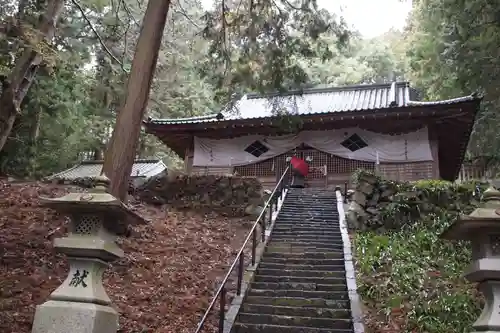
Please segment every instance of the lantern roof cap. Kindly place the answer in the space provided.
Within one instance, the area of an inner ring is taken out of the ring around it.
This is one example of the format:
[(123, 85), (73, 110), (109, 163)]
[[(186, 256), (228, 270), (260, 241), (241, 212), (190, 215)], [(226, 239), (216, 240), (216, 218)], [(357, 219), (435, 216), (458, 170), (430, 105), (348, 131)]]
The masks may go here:
[(55, 198), (40, 197), (40, 205), (71, 215), (79, 215), (88, 214), (101, 215), (107, 219), (116, 220), (117, 226), (118, 234), (123, 234), (122, 230), (126, 229), (129, 224), (131, 226), (144, 224), (148, 223), (128, 205), (106, 191), (110, 180), (104, 175), (94, 177), (94, 188), (86, 192), (71, 192), (61, 197)]

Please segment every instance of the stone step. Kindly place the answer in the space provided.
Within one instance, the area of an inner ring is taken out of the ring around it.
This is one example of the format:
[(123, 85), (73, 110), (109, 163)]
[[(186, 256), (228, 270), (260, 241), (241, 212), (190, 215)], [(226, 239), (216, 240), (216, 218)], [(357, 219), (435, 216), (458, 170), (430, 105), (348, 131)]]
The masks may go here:
[(336, 217), (315, 217), (313, 218), (309, 216), (292, 215), (288, 216), (284, 215), (278, 215), (277, 222), (278, 223), (291, 223), (296, 224), (294, 223), (315, 224), (330, 225), (335, 224), (339, 224), (339, 219)]
[(335, 211), (328, 212), (324, 211), (319, 211), (316, 213), (311, 213), (311, 207), (305, 208), (307, 207), (297, 209), (293, 208), (294, 209), (289, 209), (281, 208), (280, 213), (281, 217), (296, 217), (298, 216), (313, 219), (337, 219), (339, 218), (339, 214)]
[(314, 242), (331, 243), (329, 242), (338, 243), (343, 243), (341, 235), (335, 236), (319, 236), (321, 235), (306, 236), (304, 235), (298, 236), (292, 233), (288, 234), (277, 234), (271, 233), (271, 240), (279, 242), (288, 242), (292, 241), (307, 242)]
[(327, 253), (332, 254), (337, 253), (343, 255), (343, 246), (339, 245), (337, 249), (330, 247), (326, 248), (322, 247), (310, 246), (294, 246), (286, 245), (282, 243), (280, 246), (275, 246), (271, 244), (268, 245), (266, 251), (268, 253), (274, 253), (288, 255), (292, 254), (311, 253), (322, 254)]
[(305, 199), (299, 200), (301, 199), (295, 199), (292, 197), (288, 197), (287, 195), (287, 200), (286, 200), (284, 205), (286, 205), (290, 207), (293, 207), (293, 205), (303, 206), (307, 206), (308, 205), (312, 207), (316, 207), (320, 208), (331, 209), (336, 207), (336, 200), (332, 200), (328, 198), (316, 199), (309, 200)]
[(247, 296), (255, 296), (278, 297), (283, 297), (306, 298), (315, 298), (335, 300), (348, 300), (349, 298), (347, 291), (342, 292), (322, 291), (298, 290), (289, 289), (282, 290), (250, 289)]
[(289, 297), (277, 297), (255, 296), (248, 296), (244, 299), (246, 304), (257, 304), (277, 306), (293, 306), (300, 307), (317, 308), (340, 309), (350, 309), (350, 304), (349, 300), (337, 300), (318, 298), (311, 298)]
[(280, 283), (311, 283), (325, 285), (337, 285), (346, 283), (346, 279), (345, 274), (343, 276), (321, 277), (311, 277), (293, 276), (279, 275), (281, 276), (271, 275), (257, 274), (254, 278), (254, 282), (261, 283), (259, 282)]
[(327, 201), (293, 201), (295, 200), (287, 201), (291, 198), (287, 198), (282, 206), (283, 208), (292, 209), (301, 208), (305, 208), (311, 211), (318, 210), (333, 211), (337, 211), (337, 208), (336, 203), (334, 203)]
[(351, 319), (314, 318), (310, 317), (289, 316), (265, 314), (244, 313), (240, 313), (236, 319), (238, 323), (266, 324), (267, 325), (295, 326), (304, 327), (335, 329), (350, 329), (353, 327)]
[(306, 327), (286, 326), (272, 325), (260, 324), (240, 323), (236, 322), (231, 329), (231, 333), (351, 333), (354, 331), (351, 329), (332, 329), (314, 328)]
[(309, 205), (301, 206), (294, 205), (293, 207), (288, 207), (282, 206), (280, 212), (291, 214), (296, 214), (304, 216), (319, 217), (339, 217), (339, 214), (336, 209), (323, 209)]
[(292, 193), (288, 194), (287, 193), (287, 198), (294, 202), (312, 202), (331, 203), (332, 201), (336, 201), (336, 197), (334, 196), (319, 196), (311, 197), (310, 195), (294, 194), (290, 194)]
[(272, 235), (286, 236), (307, 237), (319, 237), (323, 236), (328, 237), (341, 237), (342, 235), (343, 234), (339, 231), (329, 230), (323, 230), (325, 231), (319, 230), (301, 231), (285, 230), (273, 230)]
[(294, 208), (298, 207), (303, 208), (307, 208), (310, 210), (314, 209), (321, 210), (335, 211), (337, 210), (337, 206), (336, 201), (334, 202), (327, 200), (311, 200), (303, 201), (295, 200), (291, 200), (288, 197), (282, 207), (290, 208)]
[(261, 262), (272, 263), (284, 264), (307, 265), (344, 265), (344, 260), (343, 256), (338, 258), (320, 259), (310, 259), (302, 257), (294, 257), (288, 258), (276, 257), (264, 255)]
[(302, 221), (315, 222), (332, 223), (332, 221), (339, 221), (338, 216), (315, 216), (299, 214), (295, 214), (289, 213), (287, 214), (279, 212), (281, 213), (278, 216), (278, 221)]
[(307, 231), (298, 231), (293, 229), (293, 227), (286, 229), (282, 228), (278, 229), (273, 229), (272, 235), (286, 236), (309, 237), (341, 237), (342, 235), (341, 230), (333, 230), (333, 228), (326, 229), (320, 230), (314, 229)]
[(321, 212), (329, 212), (338, 214), (337, 208), (337, 204), (329, 204), (313, 202), (292, 202), (288, 203), (286, 201), (282, 208), (283, 209), (292, 210), (296, 211), (300, 211), (305, 208), (307, 213), (313, 214)]
[(276, 276), (281, 276), (304, 277), (332, 277), (345, 278), (346, 275), (344, 271), (328, 271), (310, 270), (288, 269), (284, 270), (280, 269), (258, 268), (257, 274), (261, 275)]
[(276, 225), (280, 225), (285, 224), (295, 225), (300, 224), (308, 226), (318, 226), (323, 227), (340, 226), (340, 224), (338, 220), (333, 220), (307, 219), (303, 219), (296, 217), (295, 217), (288, 219), (284, 218), (280, 218), (276, 221)]
[[(284, 232), (292, 232), (296, 234), (313, 235), (341, 235), (340, 223), (333, 222), (322, 224), (318, 228), (316, 223), (291, 222), (285, 221), (277, 221), (273, 230), (273, 232), (283, 233)], [(304, 225), (309, 230), (298, 230), (295, 228), (299, 227), (303, 228)]]
[(343, 245), (342, 239), (338, 238), (302, 238), (290, 236), (291, 237), (271, 237), (271, 241), (274, 247), (278, 244), (297, 246), (297, 245), (302, 246), (302, 244), (306, 244), (309, 246), (313, 246), (317, 245), (328, 244), (328, 248), (340, 249)]
[(260, 289), (283, 290), (291, 289), (302, 290), (321, 291), (347, 292), (347, 285), (344, 283), (340, 284), (325, 284), (311, 283), (289, 282), (254, 282), (251, 284), (251, 288)]
[(322, 228), (320, 229), (302, 224), (296, 224), (292, 226), (290, 225), (283, 224), (279, 224), (277, 223), (273, 229), (273, 233), (275, 231), (281, 231), (302, 232), (300, 231), (305, 232), (313, 230), (322, 230), (329, 231), (338, 230), (341, 228), (337, 225), (333, 225), (326, 228)]
[(343, 243), (342, 238), (322, 238), (326, 240), (321, 242), (321, 239), (315, 238), (302, 238), (290, 236), (288, 237), (282, 237), (276, 236), (276, 238), (271, 240), (270, 241), (271, 246), (276, 246), (279, 244), (283, 244), (287, 246), (312, 246), (310, 245), (325, 247), (338, 248), (334, 245), (342, 245)]
[(279, 236), (291, 236), (309, 238), (315, 238), (319, 237), (328, 238), (337, 238), (341, 239), (342, 235), (341, 231), (332, 230), (333, 228), (326, 229), (325, 232), (321, 232), (320, 230), (312, 228), (311, 232), (298, 231), (294, 230), (292, 226), (291, 228), (284, 229), (286, 228), (273, 229), (272, 235)]
[(291, 241), (271, 240), (268, 246), (271, 248), (280, 247), (312, 247), (326, 249), (343, 249), (343, 244), (340, 239), (336, 242), (331, 241), (323, 242), (313, 240), (299, 240)]
[(340, 222), (337, 218), (333, 219), (321, 219), (315, 218), (317, 219), (304, 218), (296, 217), (290, 218), (286, 218), (278, 217), (277, 221), (276, 222), (277, 225), (284, 224), (294, 224), (292, 225), (300, 224), (307, 225), (320, 226), (327, 227), (336, 226), (340, 226)]
[(303, 198), (308, 198), (312, 199), (324, 197), (330, 197), (335, 198), (336, 194), (334, 191), (332, 191), (324, 189), (315, 189), (315, 192), (306, 192), (311, 190), (311, 188), (307, 189), (301, 189), (298, 192), (299, 189), (294, 189), (292, 188), (289, 190), (287, 195), (291, 195), (299, 196)]
[(310, 208), (304, 208), (296, 211), (286, 210), (282, 208), (280, 211), (280, 214), (278, 218), (287, 218), (296, 217), (312, 219), (338, 219), (339, 217), (338, 213), (334, 212), (328, 213), (330, 212), (323, 212), (313, 213), (309, 212)]
[(350, 304), (349, 300), (338, 300), (315, 298), (317, 299), (309, 298), (284, 297), (280, 297), (250, 296), (250, 295), (246, 297), (245, 302), (247, 304), (256, 304), (278, 306), (306, 307), (315, 308), (345, 309), (350, 309)]
[(290, 202), (298, 203), (305, 202), (309, 202), (330, 203), (334, 200), (336, 200), (336, 198), (330, 196), (312, 197), (308, 195), (301, 195), (287, 194), (287, 199), (290, 199)]
[(324, 214), (326, 215), (314, 215), (302, 213), (295, 212), (291, 212), (283, 211), (281, 210), (278, 216), (278, 220), (300, 220), (321, 221), (327, 221), (338, 220), (340, 216), (331, 214), (330, 215)]
[(327, 205), (331, 205), (332, 201), (333, 201), (332, 198), (328, 197), (301, 197), (290, 195), (289, 197), (287, 194), (287, 199), (291, 200), (287, 202), (284, 203), (295, 203), (299, 204), (308, 203), (313, 203), (317, 205), (320, 204)]
[(289, 200), (285, 200), (284, 206), (292, 207), (297, 206), (306, 206), (323, 209), (336, 209), (336, 200), (332, 201), (328, 199), (315, 199), (309, 200), (305, 199), (301, 200), (293, 200), (293, 198), (289, 197), (286, 198)]
[(274, 258), (282, 260), (296, 259), (301, 260), (306, 260), (329, 259), (344, 259), (344, 255), (343, 251), (341, 252), (315, 252), (317, 251), (312, 252), (294, 253), (285, 253), (268, 251), (267, 248), (264, 254), (264, 258)]
[(336, 233), (340, 234), (340, 225), (337, 223), (318, 223), (299, 221), (292, 222), (290, 221), (279, 221), (275, 224), (274, 231), (282, 231), (280, 232), (287, 231), (298, 232), (302, 231), (309, 232), (320, 232), (324, 231), (328, 233)]
[(285, 205), (289, 206), (287, 207), (302, 206), (307, 206), (322, 209), (334, 209), (338, 206), (336, 206), (336, 201), (333, 201), (326, 198), (322, 199), (314, 199), (310, 200), (304, 199), (300, 200), (296, 199), (295, 200), (291, 197), (287, 197), (284, 204)]
[[(293, 231), (297, 233), (301, 232), (306, 233), (312, 233), (321, 234), (325, 233), (330, 234), (340, 234), (340, 223), (335, 221), (325, 222), (313, 221), (309, 221), (299, 220), (291, 221), (277, 220), (275, 226), (272, 231)], [(300, 228), (306, 228), (306, 230), (300, 230)]]
[(267, 262), (266, 260), (262, 260), (260, 264), (259, 263), (259, 268), (266, 269), (270, 269), (293, 270), (305, 270), (328, 271), (345, 271), (345, 264), (337, 265), (314, 265), (292, 264), (286, 263), (286, 264)]
[(241, 312), (246, 313), (270, 314), (279, 315), (293, 316), (310, 317), (316, 317), (338, 319), (351, 319), (351, 315), (349, 309), (339, 309), (317, 308), (303, 308), (297, 307), (279, 306), (275, 306), (252, 304), (246, 304), (244, 303), (241, 308)]

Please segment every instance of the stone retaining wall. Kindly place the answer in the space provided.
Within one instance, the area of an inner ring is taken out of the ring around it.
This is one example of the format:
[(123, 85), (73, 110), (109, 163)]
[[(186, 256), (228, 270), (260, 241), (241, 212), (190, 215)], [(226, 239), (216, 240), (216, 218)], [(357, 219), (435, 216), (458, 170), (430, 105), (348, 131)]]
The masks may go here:
[(160, 205), (167, 204), (174, 206), (178, 209), (206, 209), (218, 212), (230, 216), (254, 215), (260, 213), (259, 208), (264, 205), (265, 200), (267, 199), (261, 183), (255, 177), (242, 177), (230, 175), (178, 175), (174, 177), (164, 176), (152, 179), (147, 183), (135, 190), (135, 196), (142, 201), (147, 203)]
[(361, 171), (356, 174), (355, 189), (350, 196), (351, 201), (346, 215), (349, 228), (357, 230), (394, 229), (413, 222), (420, 218), (423, 214), (438, 214), (443, 211), (454, 212), (466, 211), (475, 205), (480, 196), (475, 191), (480, 187), (483, 192), (488, 184), (477, 182), (458, 184), (440, 180), (424, 180), (412, 182), (400, 182), (381, 179), (375, 175), (367, 172)]

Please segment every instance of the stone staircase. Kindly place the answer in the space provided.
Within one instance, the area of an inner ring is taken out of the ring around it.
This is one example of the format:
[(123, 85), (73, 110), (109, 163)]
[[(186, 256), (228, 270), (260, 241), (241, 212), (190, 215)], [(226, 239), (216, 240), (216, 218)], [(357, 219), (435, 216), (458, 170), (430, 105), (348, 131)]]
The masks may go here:
[(231, 330), (232, 333), (354, 333), (345, 271), (342, 238), (340, 230), (335, 191), (306, 189), (290, 189), (279, 214), (267, 245), (252, 282)]

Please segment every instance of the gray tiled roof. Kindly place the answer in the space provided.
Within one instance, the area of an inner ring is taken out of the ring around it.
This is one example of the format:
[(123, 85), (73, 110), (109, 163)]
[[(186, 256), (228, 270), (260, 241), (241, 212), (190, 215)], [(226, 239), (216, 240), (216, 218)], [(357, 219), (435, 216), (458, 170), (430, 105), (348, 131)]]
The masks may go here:
[(199, 117), (172, 119), (150, 119), (149, 122), (155, 124), (178, 124), (215, 122), (223, 120), (263, 118), (282, 113), (306, 115), (311, 114), (325, 114), (338, 112), (387, 109), (397, 107), (445, 104), (455, 103), (474, 98), (470, 96), (450, 100), (430, 102), (418, 102), (418, 92), (410, 86), (408, 82), (396, 82), (385, 84), (371, 84), (329, 88), (321, 88), (292, 91), (286, 93), (261, 95), (255, 94), (247, 94), (231, 106), (224, 109), (220, 113)]
[[(95, 177), (100, 175), (104, 161), (84, 161), (71, 168), (47, 177), (48, 180), (55, 179), (62, 179), (71, 180), (88, 177)], [(148, 178), (156, 175), (167, 169), (166, 166), (161, 160), (145, 160), (136, 160), (132, 168), (131, 177), (143, 177)]]
[[(360, 85), (356, 86), (335, 88), (315, 89), (293, 92), (279, 95), (275, 94), (264, 96), (253, 94), (246, 95), (236, 103), (234, 110), (226, 110), (230, 119), (240, 118), (244, 119), (266, 117), (282, 112), (294, 114), (310, 114), (349, 111), (380, 109), (401, 106), (405, 107), (410, 95), (410, 87), (405, 83), (400, 84)], [(395, 90), (391, 91), (391, 86)]]

